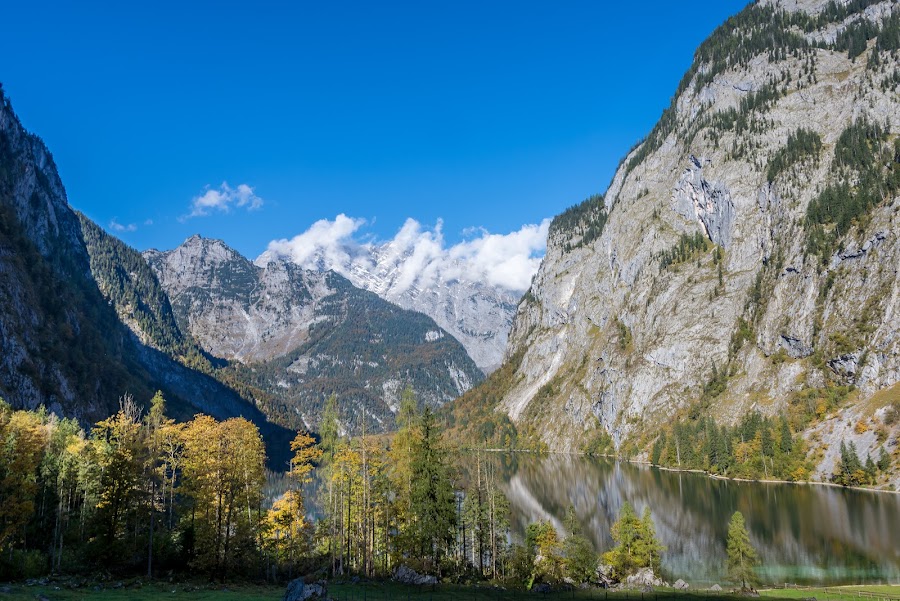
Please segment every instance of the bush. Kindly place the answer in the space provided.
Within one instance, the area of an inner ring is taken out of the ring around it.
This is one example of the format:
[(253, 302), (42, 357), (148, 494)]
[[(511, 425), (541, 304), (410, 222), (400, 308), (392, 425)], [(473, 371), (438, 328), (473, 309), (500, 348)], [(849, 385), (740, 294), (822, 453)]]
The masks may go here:
[(42, 552), (35, 550), (12, 550), (11, 552), (3, 554), (2, 560), (0, 560), (0, 578), (7, 580), (17, 580), (41, 577), (49, 572), (49, 561), (47, 556)]

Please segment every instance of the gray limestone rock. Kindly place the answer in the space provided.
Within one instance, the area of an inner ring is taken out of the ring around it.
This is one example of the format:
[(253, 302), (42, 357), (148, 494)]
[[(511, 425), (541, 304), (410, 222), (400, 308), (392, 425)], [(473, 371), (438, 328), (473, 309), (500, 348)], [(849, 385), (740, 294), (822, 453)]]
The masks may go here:
[[(861, 116), (900, 131), (900, 94), (866, 66), (872, 45), (854, 62), (842, 51), (814, 47), (809, 57), (772, 60), (767, 51), (705, 77), (712, 65), (699, 64), (673, 104), (657, 139), (651, 136), (624, 159), (603, 198), (608, 214), (601, 233), (588, 244), (577, 244), (581, 230), (551, 234), (545, 259), (516, 312), (505, 357), (522, 359), (500, 406), (520, 428), (533, 428), (553, 451), (578, 451), (600, 424), (617, 445), (670, 421), (672, 415), (696, 402), (716, 367), (732, 366), (726, 390), (713, 401), (712, 410), (719, 423), (733, 424), (753, 408), (773, 417), (786, 410), (791, 399), (803, 388), (856, 383), (860, 402), (900, 381), (900, 197), (886, 195), (837, 244), (834, 256), (820, 257), (808, 251), (806, 222), (808, 206), (839, 175), (833, 168), (834, 149), (842, 133)], [(802, 160), (769, 180), (768, 162), (800, 127), (819, 135), (823, 149), (816, 160)], [(899, 5), (884, 0), (809, 35), (832, 36), (855, 19), (880, 22)], [(698, 233), (717, 246), (665, 267), (659, 257), (677, 247), (684, 234), (692, 238)], [(791, 73), (794, 79), (770, 101), (748, 109), (750, 96), (770, 86), (772, 74)], [(818, 13), (825, 0), (772, 0), (781, 9)], [(721, 125), (727, 115), (742, 115), (746, 126)], [(798, 82), (796, 75), (812, 60), (815, 74)], [(895, 58), (881, 52), (889, 73), (897, 66)]]
[(282, 601), (314, 601), (327, 599), (327, 587), (325, 581), (306, 584), (303, 578), (298, 578), (293, 580), (289, 583)]

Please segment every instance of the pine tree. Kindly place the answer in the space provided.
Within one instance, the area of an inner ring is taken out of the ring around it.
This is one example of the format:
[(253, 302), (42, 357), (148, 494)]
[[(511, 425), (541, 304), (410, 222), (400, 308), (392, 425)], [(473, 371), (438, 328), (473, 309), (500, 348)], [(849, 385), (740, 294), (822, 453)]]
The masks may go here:
[(598, 557), (589, 541), (584, 535), (574, 507), (570, 505), (566, 513), (564, 523), (566, 537), (563, 544), (564, 566), (566, 576), (577, 583), (583, 583), (589, 581), (594, 575), (598, 562)]
[(641, 531), (640, 544), (638, 548), (638, 557), (641, 557), (646, 567), (650, 567), (658, 575), (661, 565), (661, 553), (666, 549), (659, 541), (656, 535), (655, 528), (649, 506), (645, 506), (642, 514), (641, 523)]
[(786, 416), (782, 415), (780, 421), (780, 440), (779, 445), (781, 452), (787, 455), (791, 453), (793, 449), (793, 439), (788, 421)]
[(880, 471), (885, 472), (889, 469), (891, 464), (891, 460), (884, 447), (881, 447), (880, 454), (877, 466)]
[(842, 441), (840, 449), (840, 458), (835, 468), (835, 473), (833, 477), (833, 481), (844, 486), (857, 486), (865, 482), (865, 472), (861, 461), (858, 455), (855, 443), (851, 441), (848, 446)]
[(454, 539), (457, 517), (454, 491), (447, 462), (444, 453), (440, 447), (439, 434), (434, 416), (427, 405), (421, 417), (419, 431), (420, 435), (413, 448), (414, 453), (411, 468), (411, 514), (414, 518), (413, 533), (414, 543), (421, 557), (431, 557), (433, 568), (440, 574), (440, 560), (446, 548)]
[(754, 566), (758, 564), (757, 554), (750, 541), (743, 516), (740, 511), (735, 511), (729, 523), (726, 549), (728, 574), (730, 579), (735, 583), (740, 582), (742, 588), (747, 589), (755, 580)]
[(325, 407), (322, 415), (319, 429), (320, 439), (320, 446), (328, 461), (332, 458), (338, 442), (338, 424), (339, 416), (337, 408), (337, 397), (333, 393), (326, 401)]

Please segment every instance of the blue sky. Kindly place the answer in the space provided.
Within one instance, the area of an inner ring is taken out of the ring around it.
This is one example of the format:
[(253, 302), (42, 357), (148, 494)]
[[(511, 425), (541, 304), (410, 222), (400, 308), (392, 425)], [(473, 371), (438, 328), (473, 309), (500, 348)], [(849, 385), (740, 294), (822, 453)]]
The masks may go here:
[[(72, 204), (108, 229), (128, 226), (116, 234), (137, 248), (171, 248), (193, 233), (222, 238), (251, 258), (263, 251), (271, 240), (296, 236), (321, 219), (333, 220), (339, 212), (367, 222), (353, 235), (389, 239), (410, 217), (430, 228), (441, 218), (447, 243), (456, 243), (473, 227), (503, 234), (533, 224), (606, 187), (621, 156), (653, 126), (690, 62), (695, 48), (716, 26), (747, 3), (743, 0), (707, 0), (688, 5), (669, 1), (595, 2), (312, 2), (54, 3), (15, 2), (4, 8), (5, 27), (0, 40), (0, 80), (25, 126), (45, 139), (54, 155)], [(193, 206), (191, 202), (212, 189), (211, 203), (228, 203), (229, 211)]]

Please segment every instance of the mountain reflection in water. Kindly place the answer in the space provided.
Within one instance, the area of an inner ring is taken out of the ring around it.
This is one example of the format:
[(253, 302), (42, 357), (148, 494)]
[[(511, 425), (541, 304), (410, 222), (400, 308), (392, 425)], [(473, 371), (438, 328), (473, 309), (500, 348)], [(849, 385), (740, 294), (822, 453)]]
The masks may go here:
[[(741, 511), (747, 520), (750, 536), (761, 557), (760, 579), (767, 583), (799, 582), (828, 584), (900, 580), (900, 495), (851, 490), (827, 486), (738, 482), (713, 479), (702, 474), (662, 471), (652, 467), (597, 458), (558, 455), (542, 456), (520, 453), (512, 454), (486, 454), (484, 459), (496, 464), (495, 472), (511, 504), (513, 538), (521, 540), (528, 522), (550, 519), (561, 531), (561, 521), (569, 504), (574, 506), (585, 533), (599, 551), (611, 548), (610, 527), (626, 500), (640, 513), (646, 505), (651, 509), (658, 536), (667, 549), (662, 558), (663, 572), (672, 580), (679, 578), (698, 584), (725, 581), (725, 543), (728, 521), (735, 510)], [(471, 466), (473, 461), (459, 462)]]

